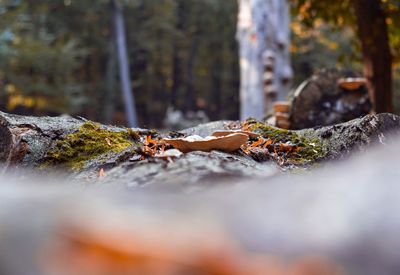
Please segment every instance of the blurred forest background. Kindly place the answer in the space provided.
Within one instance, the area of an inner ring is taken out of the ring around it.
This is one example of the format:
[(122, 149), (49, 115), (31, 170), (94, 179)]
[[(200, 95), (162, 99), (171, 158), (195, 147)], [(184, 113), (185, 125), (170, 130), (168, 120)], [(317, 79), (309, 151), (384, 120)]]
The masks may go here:
[[(0, 110), (21, 114), (48, 115), (71, 114), (106, 123), (126, 124), (124, 110), (123, 98), (119, 88), (117, 56), (114, 44), (112, 22), (113, 14), (110, 0), (0, 0)], [(222, 119), (237, 119), (239, 115), (239, 80), (238, 50), (236, 35), (238, 0), (127, 0), (123, 2), (132, 87), (135, 96), (139, 125), (149, 127), (162, 127), (165, 115), (169, 107), (185, 112), (203, 110), (211, 120)], [(354, 14), (349, 6), (349, 1), (315, 1), (317, 5), (310, 5), (314, 1), (290, 0), (292, 17), (292, 42), (291, 51), (294, 74), (293, 88), (319, 68), (329, 68), (362, 71), (360, 44), (355, 33)], [(394, 80), (394, 106), (396, 114), (400, 112), (400, 2), (393, 0), (381, 0), (385, 10), (394, 62), (393, 72)]]

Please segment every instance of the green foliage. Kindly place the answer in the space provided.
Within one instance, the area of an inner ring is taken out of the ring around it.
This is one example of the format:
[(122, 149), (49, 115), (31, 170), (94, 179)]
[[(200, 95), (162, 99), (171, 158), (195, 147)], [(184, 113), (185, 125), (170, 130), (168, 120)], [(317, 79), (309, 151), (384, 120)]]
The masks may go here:
[[(36, 114), (51, 112), (77, 114), (101, 121), (106, 116), (113, 115), (112, 110), (116, 110), (115, 117), (119, 117), (119, 122), (123, 122), (123, 106), (118, 87), (116, 59), (112, 44), (113, 38), (111, 1), (73, 0), (54, 1), (50, 0), (0, 1), (0, 75), (3, 85), (0, 97), (0, 108), (17, 108), (21, 105), (35, 109)], [(168, 104), (185, 111), (203, 109), (214, 118), (236, 118), (238, 106), (238, 73), (237, 50), (235, 39), (237, 0), (222, 1), (218, 0), (120, 0), (124, 7), (132, 81), (141, 123), (148, 125), (161, 126)], [(222, 106), (223, 101), (231, 101), (231, 106)], [(102, 110), (110, 109), (110, 105), (114, 106), (104, 115)]]
[[(113, 48), (112, 10), (110, 0), (5, 0), (0, 2), (0, 109), (22, 113), (21, 106), (36, 114), (55, 114), (66, 113), (84, 116), (94, 120), (121, 123), (125, 121), (117, 77), (116, 54)], [(203, 109), (213, 119), (236, 119), (238, 111), (239, 78), (238, 51), (235, 39), (238, 0), (119, 0), (124, 7), (132, 85), (135, 93), (140, 123), (147, 126), (160, 127), (168, 106), (186, 111)], [(350, 5), (350, 0), (338, 1), (292, 0), (293, 25), (293, 41), (293, 64), (296, 74), (295, 85), (310, 75), (313, 70), (322, 67), (332, 67), (360, 69), (359, 47), (354, 38), (354, 17)], [(392, 50), (399, 63), (400, 51), (400, 17), (398, 0), (385, 0), (384, 5), (388, 20)]]
[[(351, 0), (336, 1), (334, 0), (326, 0), (322, 1), (316, 0), (291, 0), (292, 10), (292, 15), (298, 18), (306, 27), (313, 28), (320, 18), (321, 19), (331, 24), (337, 29), (342, 30), (346, 27), (351, 27), (355, 30), (355, 15), (351, 4)], [(398, 0), (381, 0), (381, 4), (387, 19), (386, 22), (388, 26), (391, 47), (395, 62), (400, 62), (400, 4)]]
[(347, 27), (339, 30), (331, 24), (323, 22), (319, 20), (312, 30), (304, 26), (298, 18), (294, 18), (292, 25), (292, 65), (295, 71), (294, 80), (295, 87), (310, 76), (314, 72), (322, 68), (334, 68), (342, 70), (362, 71), (362, 58), (358, 48), (358, 42), (354, 37), (354, 33), (352, 29)]
[[(356, 20), (353, 8), (351, 4), (351, 0), (338, 1), (330, 0), (323, 1), (313, 0), (291, 0), (294, 31), (293, 42), (297, 46), (293, 54), (293, 61), (295, 72), (295, 83), (297, 84), (306, 78), (315, 68), (328, 67), (335, 67), (341, 69), (349, 69), (361, 72), (362, 65), (361, 47), (356, 35)], [(400, 113), (400, 76), (398, 72), (400, 65), (400, 2), (397, 0), (381, 0), (381, 5), (385, 14), (388, 31), (391, 50), (393, 58), (394, 94), (393, 102), (395, 113)], [(330, 48), (329, 44), (335, 46)]]

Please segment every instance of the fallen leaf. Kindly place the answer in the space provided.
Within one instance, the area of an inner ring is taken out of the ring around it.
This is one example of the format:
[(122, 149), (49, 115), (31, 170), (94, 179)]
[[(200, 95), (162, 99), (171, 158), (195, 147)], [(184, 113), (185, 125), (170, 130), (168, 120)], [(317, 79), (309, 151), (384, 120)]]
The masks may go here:
[(272, 140), (271, 139), (267, 139), (264, 144), (263, 147), (263, 148), (267, 148), (271, 143), (272, 145)]
[(265, 141), (263, 140), (265, 139), (260, 138), (259, 139), (251, 144), (251, 147), (256, 147)]

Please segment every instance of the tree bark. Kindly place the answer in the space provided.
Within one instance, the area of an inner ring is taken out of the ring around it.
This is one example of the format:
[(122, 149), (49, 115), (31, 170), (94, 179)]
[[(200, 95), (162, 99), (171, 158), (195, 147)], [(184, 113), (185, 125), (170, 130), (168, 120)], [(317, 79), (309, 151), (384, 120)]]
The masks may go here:
[(116, 0), (112, 0), (114, 14), (113, 18), (115, 31), (116, 45), (118, 54), (119, 64), (119, 72), (121, 83), (121, 88), (123, 93), (124, 99), (125, 109), (128, 123), (130, 127), (137, 127), (138, 123), (137, 120), (135, 100), (133, 94), (131, 85), (130, 76), (129, 62), (127, 50), (126, 39), (125, 35), (126, 35), (124, 23), (123, 12), (121, 4)]
[[(195, 152), (187, 153), (171, 162), (146, 155), (146, 151), (142, 149), (147, 136), (152, 135), (155, 139), (160, 139), (165, 136), (145, 129), (134, 129), (141, 138), (135, 140), (133, 145), (119, 152), (109, 151), (99, 156), (95, 156), (86, 161), (83, 166), (75, 170), (66, 170), (66, 175), (71, 181), (85, 179), (97, 182), (100, 168), (106, 169), (106, 182), (128, 186), (149, 185), (164, 182), (164, 186), (190, 188), (194, 184), (202, 181), (210, 176), (221, 179), (244, 178), (256, 175), (269, 175), (276, 174), (279, 170), (273, 160), (264, 161), (271, 158), (266, 155), (247, 155), (241, 152), (229, 153), (217, 151), (207, 152)], [(48, 152), (65, 140), (66, 135), (77, 132), (80, 127), (84, 124), (86, 120), (67, 117), (32, 117), (12, 115), (0, 112), (0, 173), (12, 167), (39, 168), (48, 158)], [(379, 114), (366, 116), (346, 123), (315, 129), (285, 132), (288, 137), (297, 136), (306, 138), (310, 140), (318, 140), (326, 150), (326, 155), (311, 162), (346, 157), (355, 151), (362, 151), (374, 144), (387, 142), (392, 132), (400, 133), (400, 117), (390, 114)], [(201, 125), (181, 131), (180, 135), (189, 135), (210, 136), (214, 131), (229, 129), (238, 122), (226, 121), (218, 121)], [(122, 132), (128, 129), (102, 125), (101, 129), (110, 132)], [(91, 137), (82, 136), (80, 141), (84, 144), (92, 141)], [(57, 168), (50, 164), (47, 171), (51, 171)], [(97, 142), (113, 143), (112, 139)], [(19, 170), (22, 175), (24, 171)]]
[[(67, 135), (78, 132), (81, 126), (88, 122), (87, 120), (82, 118), (78, 119), (67, 116), (53, 117), (36, 117), (15, 115), (4, 113), (0, 111), (0, 173), (10, 167), (37, 168), (46, 162), (48, 153), (56, 146), (59, 141), (63, 141)], [(113, 162), (126, 152), (115, 153), (111, 151), (102, 157), (102, 160), (93, 158), (93, 160), (85, 164), (87, 168), (82, 167), (82, 170), (99, 167), (104, 164)], [(111, 133), (126, 132), (129, 129), (113, 126), (101, 125), (101, 129)], [(151, 134), (148, 129), (132, 128), (132, 131), (136, 132), (138, 136), (146, 136)], [(82, 138), (80, 142), (85, 143), (86, 138)], [(111, 145), (112, 147), (112, 141), (108, 140)], [(128, 151), (133, 148), (127, 148)]]
[(11, 165), (16, 165), (24, 167), (34, 167), (40, 164), (49, 149), (60, 139), (64, 136), (77, 130), (85, 121), (67, 117), (58, 117), (54, 118), (48, 117), (33, 117), (12, 115), (0, 112), (0, 165), (5, 169)]
[(115, 93), (116, 75), (116, 55), (115, 42), (114, 44), (115, 39), (114, 37), (115, 35), (113, 31), (111, 31), (108, 56), (106, 67), (106, 88), (103, 105), (103, 120), (105, 124), (112, 124), (115, 107), (115, 101), (116, 97)]
[[(180, 56), (181, 48), (178, 42), (175, 39), (174, 44), (174, 48), (172, 60), (173, 64), (172, 65), (172, 85), (171, 92), (170, 105), (175, 109), (179, 109), (178, 103), (178, 99), (179, 93), (182, 87), (182, 81), (183, 76), (182, 69), (181, 57)], [(176, 6), (176, 10), (175, 12), (177, 17), (176, 28), (178, 32), (183, 32), (183, 30), (185, 11), (184, 6), (182, 1), (177, 1)]]
[(189, 50), (187, 64), (186, 63), (187, 76), (186, 95), (184, 111), (187, 112), (193, 111), (197, 108), (196, 103), (196, 97), (194, 89), (195, 75), (195, 67), (199, 44), (200, 34), (200, 21), (201, 15), (200, 11), (196, 11), (195, 20), (194, 25), (195, 23), (194, 29), (192, 33), (191, 44)]
[(261, 119), (271, 107), (274, 101), (281, 100), (285, 98), (289, 91), (292, 74), (292, 70), (290, 66), (289, 49), (289, 8), (286, 1), (278, 0), (239, 0), (239, 7), (238, 26), (237, 37), (239, 42), (240, 54), (241, 83), (240, 94), (241, 109), (240, 113), (241, 120), (250, 117)]
[(387, 24), (386, 23), (386, 17), (379, 0), (353, 0), (352, 2), (356, 15), (357, 19), (358, 35), (361, 42), (364, 66), (364, 74), (367, 79), (371, 98), (376, 112), (392, 112), (392, 58), (390, 50)]

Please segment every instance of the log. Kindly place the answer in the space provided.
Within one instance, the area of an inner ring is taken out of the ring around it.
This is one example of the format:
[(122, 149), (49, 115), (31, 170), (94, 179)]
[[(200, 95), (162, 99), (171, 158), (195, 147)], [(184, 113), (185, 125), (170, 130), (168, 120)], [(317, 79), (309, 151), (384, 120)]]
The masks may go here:
[[(137, 128), (133, 129), (95, 124), (82, 118), (60, 117), (27, 117), (0, 113), (1, 124), (0, 129), (0, 160), (5, 168), (18, 167), (31, 168), (40, 173), (55, 172), (57, 168), (63, 167), (62, 173), (71, 181), (80, 182), (84, 181), (98, 184), (125, 187), (137, 187), (146, 186), (158, 188), (198, 189), (197, 183), (213, 178), (218, 178), (218, 183), (235, 182), (238, 178), (258, 177), (270, 177), (292, 168), (310, 167), (316, 162), (348, 157), (354, 152), (363, 151), (375, 144), (386, 143), (392, 132), (400, 132), (400, 118), (392, 114), (369, 115), (338, 125), (294, 131), (282, 130), (257, 122), (254, 131), (260, 133), (262, 138), (279, 140), (269, 149), (254, 147), (249, 153), (242, 150), (231, 153), (217, 151), (207, 152), (194, 151), (173, 159), (160, 159), (147, 152), (146, 137), (152, 137), (156, 143), (168, 135), (194, 135), (207, 136), (217, 130), (226, 130), (242, 126), (241, 122), (227, 121), (220, 121), (204, 124), (175, 133), (161, 134), (151, 130)], [(274, 155), (271, 151), (290, 149), (294, 139), (303, 144), (305, 152), (301, 162), (291, 162), (290, 166), (281, 164), (286, 159), (285, 152)], [(98, 139), (93, 139), (92, 133), (82, 132), (82, 127), (97, 128), (94, 130), (101, 134)], [(97, 144), (95, 149), (84, 147), (86, 143)], [(81, 147), (85, 148), (77, 154), (74, 150)], [(266, 126), (267, 132), (258, 131)], [(276, 131), (278, 136), (270, 135)]]
[(388, 113), (383, 113), (381, 114), (367, 115), (361, 118), (356, 119), (343, 123), (331, 126), (313, 128), (297, 131), (302, 135), (311, 138), (317, 138), (321, 140), (327, 150), (327, 158), (332, 159), (345, 158), (355, 152), (364, 151), (374, 145), (389, 143), (400, 131), (400, 117), (396, 115)]
[(45, 156), (47, 151), (53, 146), (54, 142), (60, 139), (64, 136), (77, 130), (84, 122), (84, 120), (76, 119), (69, 117), (35, 117), (14, 115), (0, 112), (0, 161), (6, 167), (13, 163), (23, 167), (34, 167), (38, 165)]
[[(43, 178), (30, 177), (24, 180), (15, 180), (8, 175), (0, 175), (0, 246), (6, 248), (0, 250), (0, 274), (100, 274), (123, 274), (144, 273), (162, 275), (191, 274), (265, 274), (287, 275), (292, 274), (398, 274), (400, 269), (398, 258), (400, 243), (398, 236), (400, 203), (398, 199), (400, 172), (398, 168), (400, 143), (390, 144), (390, 135), (399, 131), (399, 117), (391, 114), (371, 115), (339, 125), (299, 131), (294, 133), (309, 138), (320, 138), (328, 150), (327, 158), (335, 159), (368, 149), (375, 143), (390, 145), (335, 166), (328, 166), (321, 171), (272, 177), (267, 173), (270, 162), (258, 162), (246, 155), (217, 152), (191, 152), (171, 162), (149, 158), (142, 161), (126, 160), (110, 168), (105, 167), (106, 175), (88, 186), (86, 176), (89, 171), (98, 171), (100, 163), (70, 173), (69, 178)], [(1, 142), (6, 161), (10, 161), (17, 144), (16, 139), (21, 129), (28, 128), (19, 141), (25, 143), (24, 152), (30, 151), (41, 159), (46, 159), (44, 152), (79, 129), (87, 122), (81, 119), (20, 117), (2, 113)], [(154, 188), (147, 188), (141, 192), (114, 192), (121, 186), (176, 187), (181, 190), (198, 191), (202, 185), (213, 189), (184, 196), (181, 192), (154, 192)], [(210, 130), (232, 127), (232, 122), (215, 122), (186, 130), (187, 133), (207, 135)], [(15, 158), (17, 162), (34, 168), (37, 163), (29, 163), (29, 156)], [(112, 133), (127, 129), (102, 125)], [(62, 131), (51, 142), (48, 138), (57, 129)], [(71, 187), (69, 179), (82, 184)], [(151, 132), (138, 130), (139, 134), (146, 136)], [(254, 177), (254, 171), (259, 171), (258, 177)]]
[[(91, 122), (83, 118), (73, 118), (69, 116), (49, 117), (41, 117), (21, 116), (0, 112), (0, 162), (6, 169), (9, 165), (26, 168), (37, 168), (47, 161), (49, 152), (57, 146), (59, 142), (65, 140), (67, 136), (78, 132), (84, 124), (92, 124), (98, 126), (103, 131), (111, 134), (125, 132), (129, 130), (127, 128), (112, 126), (102, 125)], [(130, 130), (140, 135), (145, 135), (150, 133), (148, 129), (134, 128)], [(95, 161), (90, 166), (97, 166), (101, 163)], [(115, 157), (115, 154), (110, 154), (109, 158)]]
[[(85, 179), (91, 182), (111, 182), (117, 186), (119, 182), (129, 186), (141, 185), (145, 183), (149, 184), (163, 178), (172, 186), (178, 186), (187, 180), (188, 176), (194, 169), (195, 176), (187, 182), (195, 182), (212, 175), (223, 177), (245, 176), (261, 174), (278, 172), (275, 165), (258, 163), (247, 156), (238, 154), (234, 155), (221, 152), (213, 152), (209, 153), (199, 152), (189, 153), (174, 163), (150, 157), (139, 162), (140, 155), (137, 149), (143, 146), (144, 137), (151, 135), (159, 135), (154, 131), (137, 128), (130, 128), (142, 138), (134, 145), (117, 152), (111, 150), (99, 156), (88, 156), (88, 160), (79, 167), (73, 167), (76, 169), (63, 169), (62, 173), (72, 181), (78, 181)], [(46, 172), (59, 172), (59, 163), (48, 163), (48, 155), (62, 142), (70, 135), (78, 132), (85, 123), (92, 123), (82, 118), (62, 117), (35, 117), (14, 115), (0, 112), (0, 162), (4, 170), (19, 168), (28, 168), (42, 173), (44, 163)], [(217, 122), (182, 131), (186, 134), (208, 134), (200, 133), (201, 129), (208, 131), (224, 128), (229, 122)], [(100, 125), (104, 131), (112, 133), (126, 132), (128, 128)], [(99, 179), (99, 169), (106, 170), (107, 177)], [(178, 177), (177, 184), (172, 184), (172, 179)], [(25, 172), (20, 170), (16, 174)]]

